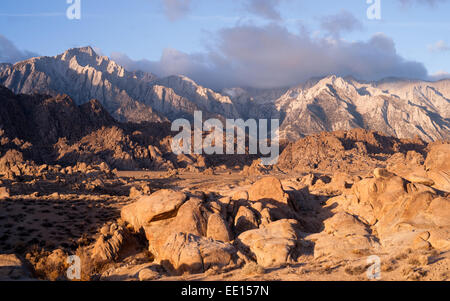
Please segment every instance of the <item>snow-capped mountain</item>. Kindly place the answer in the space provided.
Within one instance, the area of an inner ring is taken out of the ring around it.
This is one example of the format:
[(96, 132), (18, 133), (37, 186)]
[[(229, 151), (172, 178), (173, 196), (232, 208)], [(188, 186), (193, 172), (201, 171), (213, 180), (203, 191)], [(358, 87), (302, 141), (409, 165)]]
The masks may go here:
[(16, 93), (30, 94), (37, 93), (54, 95), (63, 93), (69, 95), (79, 104), (85, 103), (92, 99), (97, 99), (119, 121), (139, 122), (146, 121), (158, 121), (191, 116), (194, 110), (202, 110), (207, 115), (219, 115), (232, 118), (238, 116), (230, 99), (205, 88), (199, 86), (189, 79), (182, 76), (174, 76), (160, 80), (154, 75), (143, 72), (129, 72), (107, 57), (97, 55), (91, 47), (71, 49), (59, 55), (52, 57), (37, 57), (12, 65), (4, 64), (0, 65), (0, 83)]
[(275, 101), (276, 110), (284, 113), (285, 117), (282, 124), (282, 135), (291, 140), (297, 139), (304, 135), (324, 131), (347, 130), (354, 128), (362, 128), (376, 130), (401, 138), (411, 138), (417, 136), (428, 141), (450, 138), (450, 121), (448, 117), (450, 113), (450, 92), (448, 88), (450, 81), (443, 81), (434, 83), (421, 81), (399, 84), (404, 81), (399, 80), (389, 83), (362, 83), (352, 79), (346, 79), (330, 75), (307, 88), (299, 87), (291, 89), (281, 97)]
[(417, 136), (427, 141), (450, 139), (450, 79), (434, 82), (388, 79), (378, 82), (362, 82), (350, 77), (344, 78), (333, 76), (313, 79), (296, 87), (275, 89), (229, 88), (219, 92), (201, 86), (185, 76), (172, 76), (161, 78), (146, 72), (130, 72), (107, 57), (97, 55), (91, 47), (71, 49), (55, 57), (38, 57), (14, 64), (0, 64), (0, 83), (16, 93), (30, 94), (35, 93), (55, 95), (60, 94), (67, 94), (79, 105), (96, 98), (113, 117), (120, 121), (138, 122), (172, 120), (182, 117), (191, 119), (195, 110), (202, 110), (205, 118), (280, 118), (282, 137), (293, 141), (305, 135), (325, 131), (346, 130), (354, 128), (361, 128), (380, 131), (401, 138), (412, 138)]

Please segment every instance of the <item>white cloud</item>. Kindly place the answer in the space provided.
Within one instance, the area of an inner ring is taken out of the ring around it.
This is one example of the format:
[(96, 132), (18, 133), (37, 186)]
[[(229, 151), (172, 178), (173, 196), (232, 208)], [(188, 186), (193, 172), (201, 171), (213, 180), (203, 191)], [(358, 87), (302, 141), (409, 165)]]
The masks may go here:
[(430, 45), (428, 47), (429, 51), (434, 52), (443, 52), (450, 51), (450, 46), (443, 40), (441, 40), (435, 43), (436, 44)]
[(430, 75), (430, 80), (434, 81), (439, 80), (446, 79), (450, 79), (450, 73), (443, 70), (439, 71)]

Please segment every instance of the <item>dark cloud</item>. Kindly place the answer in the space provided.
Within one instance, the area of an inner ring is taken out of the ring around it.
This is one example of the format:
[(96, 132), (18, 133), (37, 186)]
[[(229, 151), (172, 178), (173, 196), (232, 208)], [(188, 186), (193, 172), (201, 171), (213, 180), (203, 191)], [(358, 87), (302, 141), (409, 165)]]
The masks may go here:
[(190, 12), (191, 8), (191, 0), (163, 0), (163, 2), (164, 12), (168, 19), (172, 21), (176, 21), (184, 17), (185, 16)]
[(259, 27), (251, 25), (242, 25), (218, 31), (217, 39), (208, 46), (208, 51), (204, 53), (190, 54), (171, 49), (165, 51), (159, 61), (143, 61), (135, 62), (122, 55), (115, 54), (114, 59), (129, 69), (139, 69), (152, 72), (160, 76), (179, 74), (185, 75), (204, 85), (217, 89), (235, 86), (249, 86), (257, 88), (265, 88), (289, 86), (297, 84), (313, 77), (322, 76), (333, 74), (341, 76), (351, 75), (357, 78), (365, 80), (377, 80), (385, 77), (420, 78), (428, 78), (428, 73), (423, 64), (412, 61), (407, 61), (398, 54), (393, 40), (383, 34), (376, 34), (367, 41), (348, 42), (341, 39), (319, 38), (314, 38), (305, 30), (295, 33), (288, 31), (285, 27), (275, 24), (271, 24), (264, 27)]
[(334, 37), (339, 37), (341, 33), (354, 31), (363, 29), (362, 23), (351, 13), (347, 11), (343, 10), (336, 14), (323, 17), (320, 20), (320, 27)]
[(19, 50), (12, 42), (2, 35), (0, 35), (0, 63), (15, 63), (29, 58), (38, 56), (37, 54), (32, 52)]

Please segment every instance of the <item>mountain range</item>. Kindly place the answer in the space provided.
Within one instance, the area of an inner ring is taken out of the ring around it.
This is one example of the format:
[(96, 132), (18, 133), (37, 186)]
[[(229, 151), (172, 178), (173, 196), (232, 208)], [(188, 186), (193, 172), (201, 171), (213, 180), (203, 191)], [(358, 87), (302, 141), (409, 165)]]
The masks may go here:
[(293, 140), (322, 131), (348, 130), (354, 128), (360, 128), (378, 131), (401, 138), (419, 137), (425, 141), (444, 140), (450, 139), (450, 80), (432, 82), (391, 78), (376, 82), (364, 82), (350, 77), (342, 78), (334, 75), (311, 80), (298, 86), (275, 89), (258, 89), (239, 87), (216, 91), (200, 85), (187, 77), (179, 75), (161, 78), (150, 73), (139, 71), (129, 71), (107, 57), (98, 55), (91, 47), (69, 49), (62, 54), (52, 57), (37, 57), (13, 64), (0, 64), (0, 84), (16, 93), (29, 94), (44, 94), (54, 96), (61, 94), (68, 94), (78, 106), (95, 99), (118, 121), (138, 123), (145, 122), (159, 122), (183, 118), (191, 119), (195, 110), (202, 110), (205, 118), (240, 119), (280, 118), (282, 138)]

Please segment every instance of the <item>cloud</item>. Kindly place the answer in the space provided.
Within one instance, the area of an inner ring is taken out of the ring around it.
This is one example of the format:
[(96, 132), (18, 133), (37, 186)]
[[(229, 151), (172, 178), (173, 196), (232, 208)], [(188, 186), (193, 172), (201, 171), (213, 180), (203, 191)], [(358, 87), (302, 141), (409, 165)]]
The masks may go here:
[(139, 70), (146, 71), (163, 77), (173, 75), (184, 75), (201, 80), (214, 70), (209, 68), (204, 54), (187, 54), (175, 49), (168, 48), (163, 51), (160, 61), (152, 61), (144, 59), (135, 61), (129, 58), (126, 54), (115, 52), (110, 55), (111, 59), (130, 70), (134, 71)]
[(445, 52), (450, 51), (450, 46), (443, 40), (441, 40), (435, 43), (436, 44), (430, 45), (428, 47), (429, 51), (434, 52)]
[(149, 71), (161, 76), (180, 74), (187, 76), (203, 85), (217, 89), (236, 86), (248, 86), (258, 88), (267, 88), (292, 86), (311, 78), (333, 74), (341, 76), (346, 76), (350, 75), (363, 80), (376, 80), (386, 77), (419, 78), (428, 78), (428, 73), (423, 64), (406, 60), (397, 53), (393, 40), (383, 34), (376, 34), (366, 41), (350, 42), (339, 39), (324, 38), (311, 36), (307, 31), (301, 30), (297, 33), (290, 32), (287, 28), (274, 23), (261, 27), (250, 25), (241, 25), (220, 30), (216, 39), (211, 42), (204, 53), (189, 54), (173, 49), (166, 49), (159, 61), (133, 61), (123, 55), (115, 54), (114, 59), (128, 69)]
[(341, 33), (346, 32), (351, 32), (357, 30), (362, 30), (363, 26), (361, 22), (351, 13), (347, 11), (343, 10), (336, 14), (323, 17), (320, 20), (320, 27), (334, 37), (339, 37)]
[(38, 54), (28, 51), (22, 51), (17, 48), (12, 42), (2, 35), (0, 35), (0, 63), (14, 63), (34, 57), (38, 56)]
[(246, 4), (246, 9), (251, 13), (264, 18), (275, 21), (278, 21), (282, 19), (280, 13), (277, 9), (278, 5), (280, 4), (282, 0), (247, 0), (245, 6)]
[(192, 3), (191, 0), (163, 0), (164, 13), (170, 21), (176, 21), (184, 17), (190, 12)]
[(450, 79), (450, 73), (442, 70), (430, 75), (429, 78), (430, 80), (434, 81), (446, 79)]

